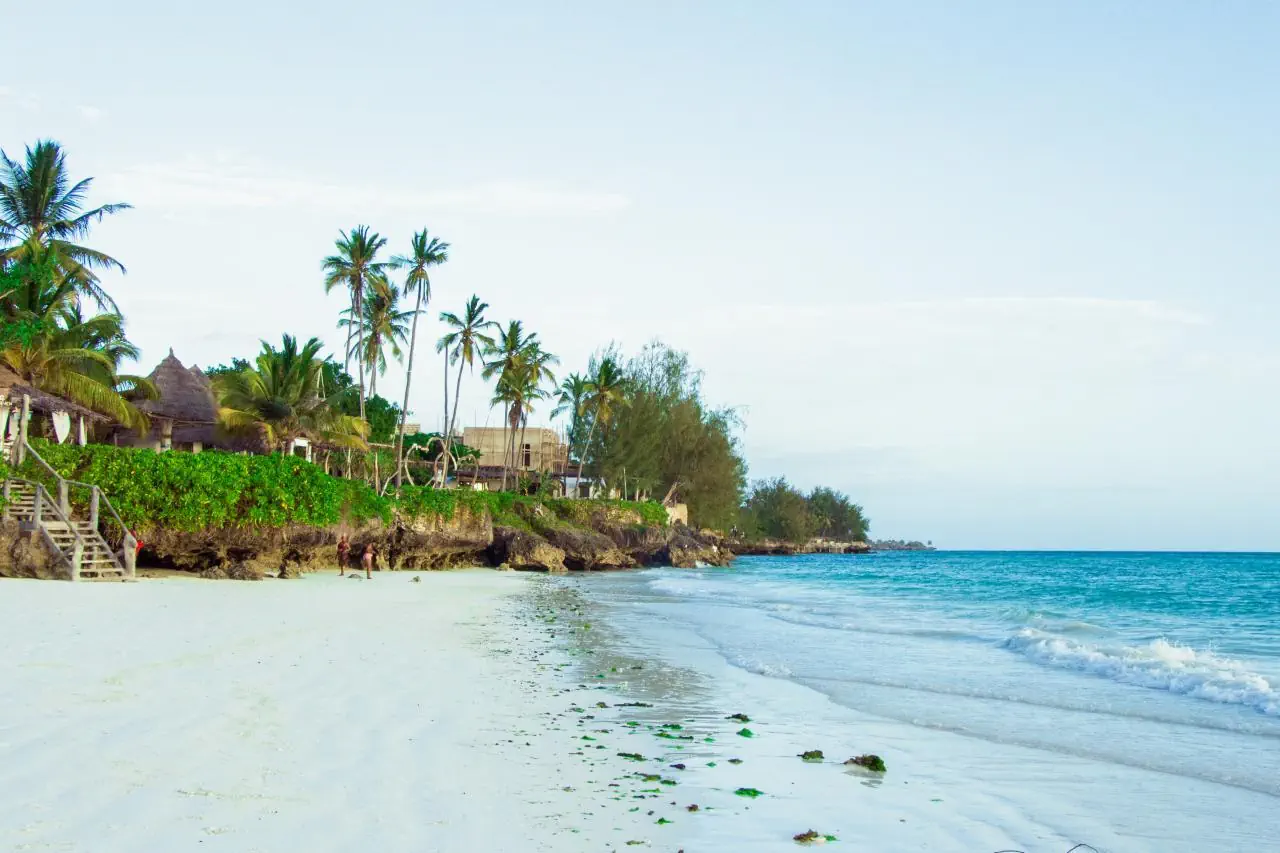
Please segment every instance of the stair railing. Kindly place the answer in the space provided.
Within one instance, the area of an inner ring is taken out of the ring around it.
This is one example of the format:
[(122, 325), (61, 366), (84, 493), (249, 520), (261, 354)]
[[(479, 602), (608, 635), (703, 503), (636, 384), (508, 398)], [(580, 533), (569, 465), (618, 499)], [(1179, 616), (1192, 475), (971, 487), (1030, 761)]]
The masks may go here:
[(111, 518), (120, 529), (120, 550), (111, 554), (129, 579), (136, 577), (136, 540), (131, 531), (124, 523), (104, 492), (96, 485), (64, 478), (25, 440), (23, 446), (26, 457), (34, 460), (57, 482), (58, 504), (62, 518), (71, 517), (70, 490), (72, 486), (89, 490), (89, 515), (90, 529), (102, 537), (104, 542), (111, 541), (100, 531), (101, 509), (104, 505)]
[[(86, 545), (79, 531), (70, 520), (69, 513), (65, 513), (41, 482), (11, 477), (8, 482), (25, 484), (34, 487), (34, 501), (31, 522), (33, 529), (40, 532), (53, 553), (58, 555), (69, 567), (72, 581), (79, 581)], [(54, 539), (47, 526), (50, 514), (57, 521), (61, 522), (73, 538), (68, 550), (63, 550)]]

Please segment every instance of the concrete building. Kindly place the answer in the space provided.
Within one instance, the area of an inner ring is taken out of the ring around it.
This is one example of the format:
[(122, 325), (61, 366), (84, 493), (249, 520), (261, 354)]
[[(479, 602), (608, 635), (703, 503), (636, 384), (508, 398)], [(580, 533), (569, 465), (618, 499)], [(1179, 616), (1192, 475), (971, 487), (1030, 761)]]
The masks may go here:
[[(568, 462), (568, 449), (555, 430), (529, 427), (521, 436), (518, 432), (515, 437), (517, 444), (515, 468), (522, 471), (562, 473)], [(508, 442), (512, 439), (511, 431), (502, 428), (466, 427), (463, 432), (462, 443), (480, 452), (479, 467), (484, 468), (500, 468), (506, 459)]]

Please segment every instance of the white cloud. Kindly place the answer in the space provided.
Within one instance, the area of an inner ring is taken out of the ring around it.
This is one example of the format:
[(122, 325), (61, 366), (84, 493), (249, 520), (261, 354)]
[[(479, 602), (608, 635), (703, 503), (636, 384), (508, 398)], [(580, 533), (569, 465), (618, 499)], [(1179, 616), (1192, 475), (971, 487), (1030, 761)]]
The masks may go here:
[(20, 91), (8, 86), (0, 86), (0, 108), (8, 106), (25, 111), (33, 111), (41, 108), (41, 99), (33, 93)]
[(343, 210), (358, 209), (433, 209), (517, 215), (612, 213), (629, 206), (631, 200), (623, 194), (580, 190), (528, 182), (489, 182), (451, 190), (419, 191), (339, 184), (283, 174), (228, 154), (209, 157), (190, 157), (180, 161), (138, 166), (105, 176), (101, 181), (109, 192), (129, 198), (136, 205), (172, 209), (312, 207)]
[(106, 113), (100, 108), (87, 105), (81, 105), (76, 108), (80, 115), (85, 121), (93, 123), (99, 121)]

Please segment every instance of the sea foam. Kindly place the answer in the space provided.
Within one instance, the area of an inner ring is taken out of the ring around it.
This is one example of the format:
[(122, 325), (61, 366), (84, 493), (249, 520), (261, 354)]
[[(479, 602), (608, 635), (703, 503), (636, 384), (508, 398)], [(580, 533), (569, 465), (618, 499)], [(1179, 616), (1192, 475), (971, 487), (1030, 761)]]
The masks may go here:
[(1215, 702), (1251, 707), (1269, 716), (1280, 716), (1280, 687), (1247, 667), (1243, 662), (1219, 656), (1214, 653), (1157, 639), (1143, 645), (1095, 645), (1025, 627), (1003, 642), (1006, 648), (1043, 665), (1083, 672), (1119, 682)]

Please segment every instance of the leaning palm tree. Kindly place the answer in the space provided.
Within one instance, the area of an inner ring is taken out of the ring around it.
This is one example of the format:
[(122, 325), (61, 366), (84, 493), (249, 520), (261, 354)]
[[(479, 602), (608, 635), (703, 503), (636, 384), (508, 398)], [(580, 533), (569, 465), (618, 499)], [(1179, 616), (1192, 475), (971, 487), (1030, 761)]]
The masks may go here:
[(607, 427), (612, 421), (617, 409), (626, 403), (627, 378), (613, 354), (607, 354), (592, 365), (589, 373), (586, 409), (591, 413), (591, 421), (586, 442), (582, 454), (581, 465), (585, 467), (597, 426)]
[(58, 143), (45, 139), (26, 149), (24, 163), (15, 162), (0, 150), (0, 264), (29, 261), (44, 251), (48, 252), (56, 268), (59, 284), (68, 283), (79, 293), (88, 296), (100, 307), (116, 311), (115, 304), (103, 289), (95, 270), (114, 268), (124, 272), (123, 264), (108, 255), (80, 244), (94, 222), (131, 206), (123, 203), (107, 204), (86, 211), (83, 204), (93, 179), (84, 179), (73, 184), (68, 173), (65, 153)]
[(508, 387), (517, 375), (521, 356), (529, 345), (536, 342), (536, 334), (525, 335), (521, 320), (510, 320), (493, 345), (487, 349), (482, 376), (485, 380), (496, 379), (495, 392), (490, 405), (503, 404), (504, 446), (502, 490), (505, 490), (512, 443), (512, 432), (507, 432), (511, 428), (513, 402), (511, 398), (514, 392)]
[[(495, 345), (495, 341), (487, 332), (498, 324), (484, 318), (484, 312), (489, 306), (473, 295), (466, 305), (461, 318), (451, 312), (442, 312), (440, 318), (451, 330), (438, 340), (437, 351), (445, 353), (445, 358), (459, 364), (452, 412), (448, 414), (448, 402), (446, 397), (447, 426), (445, 434), (447, 443), (452, 444), (459, 403), (460, 388), (464, 366), (474, 368), (476, 359)], [(447, 483), (448, 462), (446, 453), (443, 483)]]
[[(397, 360), (403, 359), (402, 345), (406, 343), (410, 319), (412, 312), (399, 310), (401, 292), (390, 281), (383, 279), (373, 283), (368, 289), (362, 302), (364, 315), (363, 319), (364, 343), (361, 349), (352, 348), (349, 357), (362, 360), (370, 374), (369, 397), (375, 396), (378, 377), (386, 372), (388, 349)], [(338, 327), (350, 329), (355, 324), (351, 316), (351, 309), (345, 309)]]
[[(399, 268), (408, 270), (403, 291), (405, 296), (416, 292), (416, 299), (410, 335), (404, 397), (401, 412), (396, 451), (397, 463), (396, 483), (397, 489), (401, 485), (404, 468), (404, 431), (408, 408), (414, 357), (416, 345), (416, 329), (419, 316), (424, 306), (429, 303), (431, 295), (430, 268), (445, 263), (448, 258), (449, 244), (429, 235), (425, 228), (420, 232), (414, 234), (411, 243), (411, 254), (406, 256), (395, 256), (391, 263)], [(446, 391), (447, 395), (447, 362), (446, 358)]]
[[(364, 318), (363, 301), (367, 288), (374, 283), (384, 279), (388, 264), (377, 260), (378, 253), (388, 241), (364, 225), (358, 225), (349, 232), (340, 232), (340, 237), (335, 243), (337, 253), (326, 258), (322, 263), (325, 279), (326, 294), (339, 286), (347, 287), (350, 293), (352, 317)], [(364, 359), (358, 359), (359, 418), (365, 420), (365, 388)], [(364, 352), (364, 323), (355, 323), (354, 327), (358, 341), (358, 352)]]
[(322, 393), (321, 383), (323, 359), (319, 357), (320, 341), (313, 337), (299, 349), (296, 338), (285, 334), (279, 351), (264, 341), (254, 365), (236, 372), (219, 375), (214, 379), (214, 387), (219, 403), (219, 422), (229, 432), (256, 434), (273, 450), (286, 451), (295, 438), (306, 436), (343, 447), (366, 448), (367, 423), (362, 419), (343, 414)]

